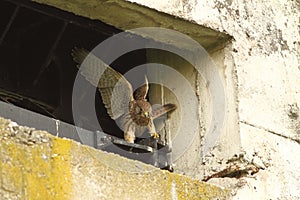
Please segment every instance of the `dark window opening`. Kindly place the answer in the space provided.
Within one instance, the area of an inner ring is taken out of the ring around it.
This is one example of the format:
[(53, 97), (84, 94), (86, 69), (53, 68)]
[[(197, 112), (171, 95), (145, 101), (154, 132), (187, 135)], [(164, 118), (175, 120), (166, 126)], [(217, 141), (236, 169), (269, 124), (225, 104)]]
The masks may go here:
[[(121, 32), (121, 30), (101, 22), (84, 18), (53, 8), (28, 1), (10, 0), (6, 0), (0, 2), (0, 82), (0, 96), (1, 100), (69, 123), (74, 124), (72, 113), (72, 92), (74, 80), (77, 72), (76, 66), (70, 54), (72, 49), (76, 46), (85, 48), (89, 50), (93, 49), (96, 45), (114, 34)], [(116, 60), (112, 65), (119, 72), (124, 73), (133, 67), (146, 62), (145, 51), (141, 50), (129, 53)], [(122, 133), (108, 116), (101, 100), (99, 93), (97, 93), (96, 100), (98, 119), (104, 131), (122, 138)], [(83, 128), (95, 131), (93, 124), (86, 123)]]
[[(72, 59), (71, 52), (74, 47), (81, 47), (91, 51), (97, 45), (109, 37), (122, 31), (114, 27), (98, 21), (85, 18), (51, 7), (42, 5), (26, 0), (1, 0), (0, 6), (0, 100), (74, 125), (72, 110), (72, 92), (77, 71), (76, 64)], [(111, 65), (114, 69), (123, 74), (129, 70), (139, 65), (147, 63), (147, 48), (126, 53), (114, 61)], [(95, 98), (98, 121), (104, 132), (123, 139), (123, 133), (112, 119), (108, 115), (98, 91)], [(149, 159), (147, 157), (139, 158), (134, 154), (128, 154), (124, 156), (136, 158), (153, 165), (170, 168), (169, 158), (171, 150), (166, 148), (158, 154), (154, 153), (153, 148), (151, 151), (141, 146), (145, 146), (143, 140), (137, 149), (148, 152), (152, 152)], [(87, 111), (86, 116), (81, 116), (87, 120), (82, 122), (82, 128), (92, 131), (97, 131), (97, 126), (90, 119)], [(146, 145), (153, 147), (156, 150), (168, 146), (163, 143), (153, 144), (151, 140)], [(132, 146), (125, 146), (121, 140), (120, 146), (127, 150), (132, 150)], [(94, 146), (98, 148), (98, 138), (96, 137)], [(107, 47), (109, 53), (111, 49), (115, 47)], [(94, 87), (87, 82), (88, 87)], [(137, 79), (143, 79), (144, 76), (142, 76)], [(75, 139), (75, 136), (69, 136)], [(107, 150), (112, 147), (108, 146)]]

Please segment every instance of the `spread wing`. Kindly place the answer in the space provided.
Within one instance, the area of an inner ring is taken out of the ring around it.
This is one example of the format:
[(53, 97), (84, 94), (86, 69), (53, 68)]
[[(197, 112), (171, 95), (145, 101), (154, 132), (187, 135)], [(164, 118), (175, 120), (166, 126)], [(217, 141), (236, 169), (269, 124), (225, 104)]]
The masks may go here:
[(72, 54), (74, 61), (78, 63), (80, 68), (79, 69), (80, 73), (94, 86), (98, 87), (104, 104), (110, 117), (115, 120), (124, 114), (129, 112), (128, 111), (129, 102), (133, 100), (133, 92), (131, 84), (118, 72), (105, 63), (100, 59), (91, 53), (84, 49), (76, 48), (76, 47), (72, 50)]
[(146, 99), (146, 98), (148, 91), (149, 87), (148, 84), (149, 86), (147, 78), (145, 75), (145, 84), (144, 84), (138, 88), (137, 89), (134, 93), (134, 98), (135, 100), (139, 100)]

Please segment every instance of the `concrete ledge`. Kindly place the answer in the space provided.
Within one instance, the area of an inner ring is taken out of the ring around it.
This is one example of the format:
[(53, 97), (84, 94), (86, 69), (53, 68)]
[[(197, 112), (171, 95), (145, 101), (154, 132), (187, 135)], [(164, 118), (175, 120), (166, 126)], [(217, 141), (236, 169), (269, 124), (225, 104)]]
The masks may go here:
[(47, 199), (51, 198), (60, 199), (66, 199), (71, 194), (72, 188), (71, 184), (72, 180), (71, 163), (66, 161), (70, 156), (72, 142), (68, 140), (65, 140), (53, 137), (48, 133), (44, 131), (37, 131), (32, 128), (22, 127), (13, 122), (0, 118), (0, 150), (1, 160), (0, 164), (1, 174), (1, 181), (0, 196), (6, 199)]
[(148, 199), (225, 199), (228, 191), (215, 186), (180, 175), (167, 172), (137, 161), (127, 159), (117, 155), (101, 151), (82, 145), (71, 140), (58, 138), (51, 135), (44, 131), (37, 131), (32, 128), (19, 126), (15, 123), (0, 117), (0, 152), (1, 158), (0, 167), (1, 171), (0, 178), (0, 196), (6, 199)]

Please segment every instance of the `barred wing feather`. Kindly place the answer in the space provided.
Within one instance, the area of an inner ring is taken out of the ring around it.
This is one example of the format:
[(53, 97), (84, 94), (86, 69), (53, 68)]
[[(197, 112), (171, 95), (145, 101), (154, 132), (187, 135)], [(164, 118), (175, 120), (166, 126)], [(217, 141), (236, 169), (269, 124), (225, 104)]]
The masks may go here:
[(118, 72), (105, 63), (100, 59), (91, 53), (84, 49), (74, 48), (72, 54), (74, 61), (78, 63), (80, 68), (79, 70), (82, 75), (93, 85), (99, 89), (102, 99), (107, 111), (111, 118), (114, 120), (129, 112), (128, 111), (129, 102), (133, 100), (133, 92), (131, 84)]

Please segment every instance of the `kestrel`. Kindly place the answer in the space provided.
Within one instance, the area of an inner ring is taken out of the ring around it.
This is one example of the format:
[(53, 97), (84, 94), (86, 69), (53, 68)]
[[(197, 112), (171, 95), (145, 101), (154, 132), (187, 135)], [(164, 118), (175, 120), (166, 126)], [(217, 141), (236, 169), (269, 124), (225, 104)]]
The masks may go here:
[(155, 128), (153, 121), (156, 118), (177, 108), (175, 104), (166, 104), (153, 110), (151, 104), (147, 101), (146, 97), (149, 88), (147, 79), (145, 76), (145, 84), (140, 87), (134, 92), (133, 91), (132, 86), (123, 75), (116, 71), (93, 54), (84, 49), (75, 47), (72, 51), (73, 60), (80, 65), (78, 65), (81, 75), (99, 90), (104, 104), (110, 117), (114, 120), (123, 131), (125, 140), (130, 143), (134, 143), (135, 138), (141, 136), (146, 131), (153, 137), (157, 139), (159, 136)]

